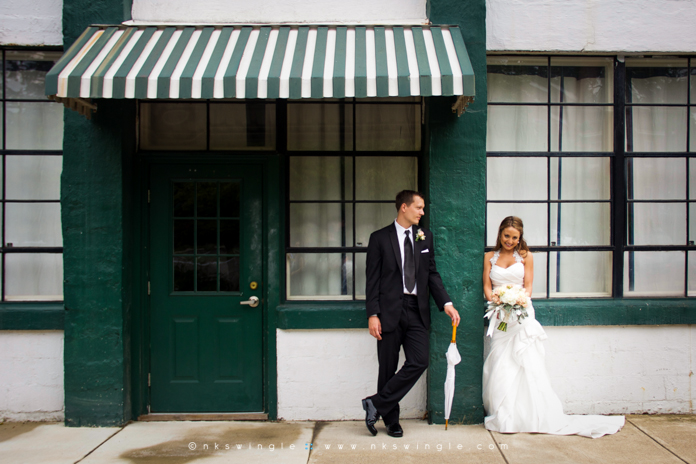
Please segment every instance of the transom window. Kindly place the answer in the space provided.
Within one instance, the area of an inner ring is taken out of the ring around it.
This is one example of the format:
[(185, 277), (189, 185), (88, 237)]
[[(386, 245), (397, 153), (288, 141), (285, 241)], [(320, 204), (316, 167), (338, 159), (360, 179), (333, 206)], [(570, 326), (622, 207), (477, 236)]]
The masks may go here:
[(2, 276), (0, 290), (3, 301), (59, 301), (63, 299), (63, 273), (60, 195), (60, 178), (62, 170), (63, 105), (49, 100), (44, 95), (44, 77), (61, 55), (61, 51), (1, 48), (3, 67), (0, 79), (2, 106), (0, 121), (2, 125), (2, 161), (0, 199), (2, 207), (0, 228), (2, 234), (0, 272)]
[(488, 60), (488, 167), (487, 246), (494, 246), (499, 222), (507, 215), (517, 215), (525, 221), (525, 237), (535, 254), (535, 297), (684, 296), (696, 288), (696, 274), (688, 272), (693, 238), (688, 225), (692, 193), (689, 189), (690, 153), (695, 145), (689, 137), (696, 120), (690, 91), (694, 77), (688, 59), (628, 59), (624, 63), (613, 58), (490, 56)]

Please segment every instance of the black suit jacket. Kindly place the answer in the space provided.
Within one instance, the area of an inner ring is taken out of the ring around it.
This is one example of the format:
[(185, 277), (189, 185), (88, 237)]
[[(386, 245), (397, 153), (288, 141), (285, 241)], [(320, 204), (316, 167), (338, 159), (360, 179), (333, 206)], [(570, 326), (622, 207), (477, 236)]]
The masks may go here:
[[(395, 223), (392, 224), (371, 234), (367, 252), (366, 275), (366, 310), (368, 318), (373, 315), (379, 315), (383, 333), (396, 330), (402, 310), (402, 301), (404, 297), (401, 254)], [(429, 230), (413, 225), (411, 235), (415, 248), (415, 261), (418, 302), (421, 318), (426, 328), (430, 328), (429, 294), (432, 294), (438, 308), (444, 311), (444, 304), (451, 301), (445, 289), (435, 264), (433, 237)], [(425, 234), (425, 240), (413, 241), (419, 229)]]

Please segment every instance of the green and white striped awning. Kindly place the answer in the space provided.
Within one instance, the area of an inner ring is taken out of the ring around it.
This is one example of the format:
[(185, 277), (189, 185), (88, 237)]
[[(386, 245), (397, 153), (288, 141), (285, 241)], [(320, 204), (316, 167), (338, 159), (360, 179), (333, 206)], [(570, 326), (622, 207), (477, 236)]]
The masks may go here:
[(93, 26), (87, 29), (49, 72), (46, 79), (46, 94), (66, 98), (204, 99), (221, 98), (321, 98), (474, 95), (474, 74), (460, 29), (454, 26), (329, 26), (231, 26), (209, 27)]

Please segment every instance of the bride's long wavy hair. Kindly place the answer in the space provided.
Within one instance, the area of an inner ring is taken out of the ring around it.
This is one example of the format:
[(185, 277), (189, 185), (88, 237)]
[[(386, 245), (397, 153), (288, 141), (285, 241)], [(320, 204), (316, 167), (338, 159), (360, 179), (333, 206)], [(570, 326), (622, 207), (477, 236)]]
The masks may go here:
[(529, 252), (529, 248), (523, 236), (523, 228), (524, 230), (523, 221), (519, 217), (513, 216), (509, 216), (504, 218), (499, 227), (496, 243), (495, 247), (493, 251), (499, 251), (502, 247), (501, 237), (502, 233), (506, 228), (511, 227), (519, 231), (520, 235), (519, 241), (516, 250), (524, 258)]

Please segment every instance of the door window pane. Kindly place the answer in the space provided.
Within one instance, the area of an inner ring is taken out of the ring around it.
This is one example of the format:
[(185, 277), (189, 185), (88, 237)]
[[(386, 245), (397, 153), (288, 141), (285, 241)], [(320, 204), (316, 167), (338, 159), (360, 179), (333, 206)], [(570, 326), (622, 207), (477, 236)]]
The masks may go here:
[(189, 182), (187, 183), (174, 183), (174, 191), (173, 195), (174, 209), (174, 217), (194, 217), (195, 199), (195, 182)]
[(240, 193), (240, 182), (225, 182), (220, 184), (220, 213), (221, 217), (232, 218), (238, 218), (240, 215), (240, 202), (241, 198)]
[(220, 220), (220, 245), (219, 254), (240, 254), (240, 220)]
[(220, 279), (220, 291), (227, 292), (236, 292), (240, 291), (240, 259), (237, 255), (233, 257), (220, 257), (219, 267)]
[(176, 292), (195, 291), (195, 278), (194, 257), (175, 256), (173, 259), (174, 279), (174, 291)]
[(197, 291), (202, 292), (212, 292), (218, 290), (217, 285), (218, 269), (217, 265), (218, 261), (218, 257), (197, 257)]
[(194, 220), (178, 220), (174, 219), (174, 254), (194, 254), (194, 245), (195, 241), (194, 237)]

